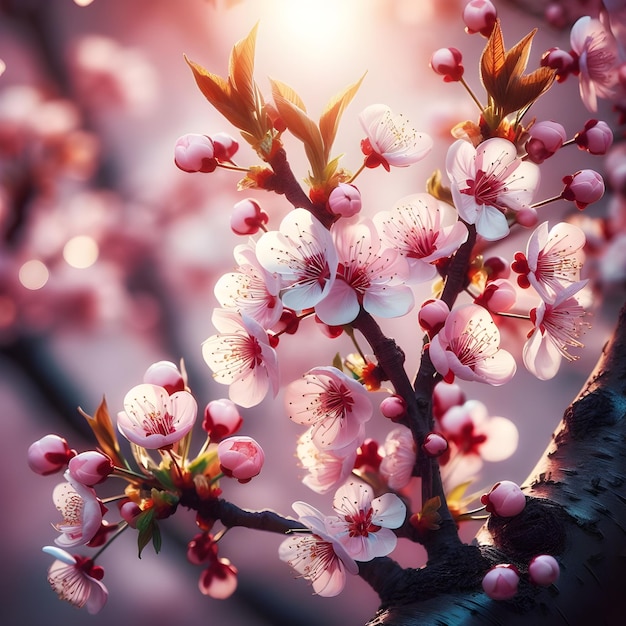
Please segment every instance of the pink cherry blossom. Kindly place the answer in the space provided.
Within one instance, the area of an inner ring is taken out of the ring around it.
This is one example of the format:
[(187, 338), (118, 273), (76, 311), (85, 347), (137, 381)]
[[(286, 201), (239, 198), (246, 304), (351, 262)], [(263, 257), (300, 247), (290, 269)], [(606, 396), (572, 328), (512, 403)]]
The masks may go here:
[(565, 186), (561, 194), (562, 199), (574, 202), (576, 206), (579, 210), (583, 210), (589, 205), (599, 200), (603, 197), (605, 190), (605, 185), (602, 176), (594, 170), (588, 169), (584, 169), (563, 178), (563, 182)]
[(74, 556), (59, 548), (52, 546), (45, 546), (42, 551), (55, 558), (48, 571), (48, 581), (52, 588), (58, 595), (60, 599), (68, 602), (78, 608), (86, 607), (89, 614), (96, 614), (102, 609), (108, 598), (108, 590), (101, 581), (104, 571), (100, 566), (96, 566), (91, 559), (80, 556)]
[(325, 518), (322, 513), (313, 507), (303, 502), (295, 502), (293, 507), (299, 517), (299, 521), (311, 530), (311, 534), (297, 532), (283, 541), (279, 548), (279, 558), (290, 565), (303, 577), (311, 582), (315, 593), (322, 596), (331, 597), (338, 595), (345, 586), (347, 572), (355, 576), (358, 572), (358, 567), (354, 560), (348, 554), (342, 544), (329, 534), (325, 525)]
[(276, 353), (270, 344), (267, 332), (253, 319), (226, 309), (217, 309), (213, 312), (212, 321), (219, 334), (210, 337), (202, 344), (202, 356), (212, 370), (214, 379), (219, 383), (229, 385), (229, 396), (232, 401), (246, 408), (259, 404), (265, 397), (271, 388), (274, 397), (278, 390), (278, 366)]
[(114, 471), (114, 466), (109, 456), (96, 450), (90, 450), (81, 453), (71, 459), (68, 465), (68, 470), (71, 477), (77, 482), (90, 487), (104, 481)]
[(463, 20), (466, 25), (466, 31), (470, 34), (479, 33), (485, 37), (489, 37), (494, 27), (497, 16), (497, 11), (491, 0), (470, 0), (465, 6), (463, 10)]
[(65, 469), (70, 459), (76, 455), (76, 451), (69, 448), (67, 441), (63, 438), (57, 435), (49, 434), (31, 444), (27, 453), (27, 461), (31, 470), (41, 475), (47, 475), (55, 473)]
[(534, 584), (542, 586), (550, 586), (558, 581), (560, 574), (560, 568), (558, 562), (552, 555), (542, 554), (534, 557), (529, 564), (528, 570), (530, 581)]
[(529, 239), (526, 250), (526, 256), (522, 253), (516, 253), (512, 269), (519, 274), (518, 281), (519, 285), (524, 288), (532, 285), (544, 300), (550, 300), (565, 287), (579, 280), (582, 263), (584, 257), (583, 248), (586, 240), (584, 232), (578, 226), (565, 222), (558, 223), (548, 231), (548, 222), (544, 222), (536, 228)]
[(361, 195), (358, 189), (353, 185), (345, 183), (339, 183), (331, 192), (328, 199), (328, 207), (333, 214), (346, 218), (351, 217), (359, 213), (362, 207)]
[(594, 19), (589, 16), (585, 16), (578, 19), (571, 29), (570, 36), (570, 42), (572, 49), (578, 56), (580, 96), (587, 109), (593, 112), (597, 111), (597, 98), (611, 98), (618, 83), (617, 69), (619, 65), (618, 47), (615, 39), (609, 28), (598, 19)]
[(209, 402), (205, 408), (202, 428), (206, 431), (212, 442), (218, 442), (225, 438), (236, 433), (244, 422), (235, 403), (228, 399), (218, 399)]
[(58, 545), (66, 548), (86, 544), (95, 536), (101, 525), (103, 517), (101, 504), (93, 489), (75, 481), (66, 470), (65, 477), (67, 482), (58, 484), (53, 491), (53, 503), (62, 515), (62, 521), (54, 524), (55, 529), (62, 534), (54, 541)]
[(357, 561), (368, 561), (374, 558), (387, 555), (395, 549), (398, 540), (392, 529), (398, 528), (405, 522), (406, 508), (400, 497), (392, 493), (386, 493), (374, 499), (371, 488), (360, 482), (350, 482), (336, 490), (333, 507), (338, 517), (326, 517), (326, 527), (334, 538), (341, 543), (349, 555)]
[(160, 386), (165, 388), (170, 395), (178, 391), (182, 391), (186, 389), (185, 379), (179, 368), (175, 363), (168, 361), (160, 361), (152, 364), (146, 371), (143, 378), (143, 382), (146, 383)]
[(496, 386), (501, 385), (512, 379), (516, 370), (515, 360), (510, 353), (500, 348), (500, 333), (489, 312), (481, 306), (470, 304), (454, 309), (447, 318), (443, 328), (430, 342), (429, 354), (434, 366), (447, 382), (452, 382), (455, 376), (463, 380), (483, 382)]
[(517, 593), (519, 582), (519, 574), (517, 570), (514, 566), (507, 564), (499, 564), (489, 570), (483, 579), (482, 584), (483, 589), (490, 598), (496, 600), (506, 600), (514, 597)]
[(483, 141), (476, 149), (468, 141), (458, 140), (449, 148), (446, 159), (446, 169), (450, 180), (454, 203), (462, 219), (469, 224), (476, 224), (477, 233), (488, 240), (499, 240), (509, 233), (506, 212), (516, 212), (528, 207), (539, 183), (540, 175), (538, 165), (518, 158), (516, 145), (505, 139), (496, 137)]
[(337, 221), (331, 229), (338, 256), (339, 262), (336, 279), (323, 299), (315, 307), (316, 314), (324, 323), (336, 326), (351, 323), (357, 316), (362, 307), (372, 315), (386, 318), (403, 316), (414, 306), (413, 292), (404, 282), (408, 277), (409, 269), (406, 260), (394, 249), (382, 247), (379, 236), (371, 220), (357, 221), (358, 217)]
[(556, 153), (567, 139), (567, 135), (563, 126), (559, 123), (547, 120), (536, 123), (529, 130), (529, 138), (525, 145), (528, 158), (534, 163), (539, 164)]
[(512, 517), (520, 514), (524, 509), (526, 505), (526, 498), (520, 487), (514, 482), (505, 480), (495, 484), (488, 493), (481, 496), (481, 503), (485, 505), (488, 512), (501, 517)]
[(249, 243), (236, 246), (234, 250), (234, 256), (238, 266), (236, 271), (222, 275), (217, 281), (214, 287), (214, 293), (221, 307), (241, 313), (255, 320), (265, 329), (270, 329), (280, 320), (283, 310), (283, 305), (279, 295), (281, 282), (278, 276), (269, 272), (263, 268), (257, 260), (254, 241), (250, 239)]
[(574, 135), (574, 140), (578, 147), (588, 152), (593, 155), (605, 155), (613, 143), (613, 132), (606, 122), (600, 120), (592, 119), (587, 121), (583, 129)]
[(228, 476), (236, 479), (241, 483), (246, 483), (259, 474), (264, 464), (265, 456), (262, 448), (253, 438), (245, 436), (233, 436), (223, 440), (218, 444), (217, 451), (218, 457), (222, 471)]
[(380, 472), (390, 488), (394, 490), (399, 490), (406, 486), (410, 481), (417, 457), (417, 454), (413, 437), (410, 429), (404, 426), (398, 426), (388, 434), (383, 445), (384, 454), (380, 466)]
[(462, 53), (456, 48), (450, 47), (448, 48), (440, 48), (433, 53), (430, 60), (430, 65), (434, 72), (443, 76), (445, 82), (455, 82), (461, 80), (464, 73), (464, 68), (462, 64)]
[(268, 272), (278, 274), (282, 281), (281, 297), (285, 306), (297, 311), (314, 307), (322, 299), (327, 295), (334, 281), (337, 267), (337, 255), (330, 232), (306, 209), (294, 209), (282, 220), (279, 231), (270, 231), (263, 234), (257, 243), (256, 254), (259, 262)]
[(466, 400), (465, 391), (456, 383), (448, 383), (440, 380), (435, 386), (433, 392), (433, 415), (437, 420), (451, 407), (464, 404)]
[(302, 479), (302, 483), (317, 493), (324, 494), (335, 488), (349, 477), (355, 464), (359, 440), (356, 441), (351, 445), (339, 450), (321, 450), (312, 442), (312, 428), (306, 431), (299, 437), (296, 448), (296, 454), (303, 468), (307, 472)]
[(265, 225), (269, 222), (269, 217), (266, 212), (262, 210), (258, 202), (251, 198), (247, 198), (236, 203), (233, 207), (231, 214), (230, 222), (231, 230), (238, 235), (254, 235), (261, 229), (265, 230)]
[(466, 240), (468, 235), (467, 227), (459, 221), (456, 211), (449, 205), (436, 199), (428, 193), (417, 193), (399, 200), (391, 211), (380, 212), (373, 218), (381, 236), (382, 240), (387, 246), (399, 250), (400, 254), (407, 259), (410, 269), (410, 276), (413, 281), (420, 282), (431, 280), (437, 274), (435, 262), (452, 256)]
[(217, 166), (217, 162), (214, 156), (214, 150), (213, 143), (210, 137), (203, 135), (190, 133), (179, 138), (176, 142), (174, 151), (175, 155), (175, 163), (178, 168), (186, 172), (193, 173), (198, 172), (209, 173), (214, 171)]
[(239, 570), (226, 558), (220, 557), (210, 561), (209, 565), (202, 573), (199, 579), (198, 585), (201, 593), (215, 599), (225, 599), (231, 596), (235, 592), (238, 582), (237, 575)]
[(124, 410), (118, 413), (118, 429), (129, 441), (146, 449), (161, 449), (169, 447), (181, 440), (192, 428), (197, 415), (197, 404), (193, 396), (188, 391), (180, 391), (169, 395), (166, 389), (157, 385), (143, 383), (132, 388), (126, 395), (124, 399)]
[(528, 371), (541, 380), (548, 380), (555, 376), (560, 366), (562, 358), (571, 361), (579, 358), (569, 353), (569, 348), (582, 348), (583, 344), (578, 340), (584, 328), (584, 320), (585, 311), (581, 301), (581, 291), (585, 286), (588, 280), (583, 280), (570, 285), (558, 293), (552, 302), (542, 301), (540, 305), (530, 312), (534, 326), (523, 348), (523, 362)]
[(381, 165), (389, 172), (390, 166), (399, 167), (407, 167), (423, 159), (432, 149), (433, 141), (427, 134), (416, 131), (402, 115), (394, 115), (388, 106), (380, 104), (375, 104), (367, 107), (359, 116), (359, 120), (367, 138), (361, 142), (361, 147), (365, 157), (365, 166), (374, 167)]
[(317, 367), (312, 369), (300, 379), (289, 384), (285, 391), (285, 403), (290, 417), (294, 422), (313, 427), (312, 434), (313, 443), (319, 448), (325, 450), (338, 450), (346, 447), (360, 437), (363, 424), (371, 418), (373, 407), (368, 393), (362, 385), (335, 367)]

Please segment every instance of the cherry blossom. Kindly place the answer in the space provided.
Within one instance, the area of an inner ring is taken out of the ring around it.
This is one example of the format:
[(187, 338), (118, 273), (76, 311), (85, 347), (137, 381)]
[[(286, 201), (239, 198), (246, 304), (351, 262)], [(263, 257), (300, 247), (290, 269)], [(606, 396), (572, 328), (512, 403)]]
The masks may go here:
[(450, 47), (448, 48), (440, 48), (433, 53), (430, 60), (430, 65), (434, 72), (443, 76), (445, 82), (453, 82), (460, 81), (464, 73), (464, 68), (462, 64), (462, 53), (456, 48)]
[(111, 459), (105, 454), (96, 450), (87, 450), (70, 459), (68, 466), (69, 473), (73, 480), (77, 482), (90, 487), (104, 481), (114, 471), (114, 466)]
[(586, 122), (584, 128), (574, 136), (574, 141), (579, 148), (588, 152), (593, 155), (605, 155), (613, 143), (613, 132), (606, 122), (601, 120), (591, 119)]
[(67, 467), (69, 460), (76, 455), (76, 451), (69, 448), (67, 441), (63, 438), (57, 435), (49, 434), (31, 444), (27, 453), (27, 459), (30, 469), (40, 475), (47, 475), (59, 472)]
[(509, 233), (506, 213), (511, 211), (516, 212), (528, 207), (539, 183), (540, 175), (538, 165), (518, 158), (516, 145), (505, 139), (497, 137), (484, 141), (475, 148), (468, 141), (458, 140), (449, 148), (446, 159), (446, 168), (451, 184), (451, 189), (455, 205), (461, 218), (469, 224), (476, 224), (477, 233), (488, 240), (499, 240)]
[(302, 479), (302, 483), (317, 493), (324, 494), (335, 488), (350, 476), (357, 456), (358, 440), (351, 445), (339, 450), (321, 450), (313, 443), (312, 434), (313, 429), (310, 428), (299, 437), (296, 448), (296, 454), (303, 468), (307, 472)]
[(101, 581), (104, 571), (100, 566), (96, 566), (91, 559), (80, 556), (74, 556), (59, 548), (52, 546), (46, 546), (41, 550), (55, 558), (48, 571), (48, 581), (52, 588), (58, 595), (60, 599), (68, 602), (78, 608), (86, 607), (89, 614), (96, 614), (102, 609), (108, 598), (108, 590)]
[(103, 517), (101, 504), (94, 490), (74, 480), (67, 470), (64, 476), (67, 482), (58, 484), (53, 491), (53, 501), (63, 518), (61, 522), (54, 524), (55, 529), (62, 534), (54, 541), (58, 545), (66, 548), (86, 544), (95, 536), (101, 525)]
[(611, 31), (598, 19), (585, 16), (578, 19), (571, 29), (570, 36), (570, 43), (573, 51), (578, 57), (580, 95), (583, 102), (589, 111), (597, 112), (597, 98), (611, 98), (618, 83), (618, 76), (617, 69), (619, 65), (617, 43)]
[(433, 141), (427, 134), (418, 132), (400, 115), (394, 115), (388, 106), (380, 104), (375, 104), (367, 107), (359, 116), (359, 120), (367, 138), (361, 142), (361, 147), (365, 157), (365, 165), (372, 168), (381, 165), (389, 172), (390, 166), (399, 167), (407, 167), (423, 159), (432, 149)]
[(411, 280), (420, 282), (432, 279), (437, 273), (435, 263), (452, 255), (466, 241), (468, 234), (467, 227), (459, 220), (456, 211), (449, 205), (436, 199), (428, 193), (417, 193), (399, 200), (391, 211), (380, 212), (373, 218), (384, 243), (388, 246), (399, 250), (400, 254), (408, 260)]
[(361, 307), (373, 315), (386, 318), (402, 316), (412, 309), (414, 302), (413, 291), (403, 282), (408, 276), (409, 270), (407, 262), (395, 249), (382, 247), (379, 236), (371, 220), (357, 221), (358, 217), (339, 221), (333, 225), (332, 230), (339, 261), (337, 276), (328, 293), (315, 307), (316, 314), (324, 323), (336, 326), (351, 323), (357, 316)]
[(532, 285), (544, 300), (550, 300), (565, 287), (579, 280), (584, 255), (583, 250), (585, 243), (585, 234), (578, 226), (565, 222), (558, 223), (548, 231), (548, 222), (543, 222), (535, 230), (529, 239), (526, 250), (526, 256), (522, 253), (516, 253), (512, 268), (515, 272), (519, 273), (518, 284), (524, 288)]
[(373, 412), (373, 407), (368, 393), (362, 385), (336, 368), (332, 367), (317, 367), (312, 369), (300, 379), (289, 384), (285, 391), (285, 403), (290, 417), (294, 422), (313, 427), (312, 434), (313, 443), (319, 448), (325, 450), (338, 450), (344, 448), (359, 438), (362, 432), (362, 425), (369, 420)]
[(218, 444), (217, 452), (221, 468), (225, 475), (235, 478), (241, 483), (246, 483), (259, 474), (264, 464), (265, 456), (262, 448), (253, 438), (245, 436), (233, 436), (223, 440)]
[(303, 502), (295, 502), (292, 507), (299, 517), (299, 521), (311, 530), (311, 534), (297, 532), (283, 541), (279, 548), (279, 558), (290, 565), (303, 577), (311, 582), (315, 593), (322, 596), (329, 597), (338, 595), (345, 586), (347, 572), (355, 576), (358, 572), (358, 566), (350, 556), (340, 542), (327, 531), (323, 514), (313, 507)]
[(201, 593), (215, 599), (225, 599), (231, 596), (236, 590), (238, 581), (237, 577), (238, 569), (226, 558), (220, 557), (211, 560), (208, 567), (204, 569), (199, 579), (198, 584)]
[(348, 218), (357, 214), (361, 211), (362, 205), (361, 195), (358, 189), (353, 185), (345, 183), (340, 183), (331, 192), (328, 199), (328, 208), (334, 215), (338, 215), (342, 217)]
[(529, 138), (525, 145), (528, 158), (533, 162), (540, 165), (544, 160), (554, 155), (562, 146), (567, 139), (566, 131), (560, 123), (548, 120), (535, 123), (529, 130)]
[(350, 482), (336, 490), (333, 507), (338, 517), (326, 517), (326, 526), (336, 540), (340, 542), (351, 557), (358, 561), (368, 561), (374, 558), (387, 555), (395, 549), (397, 538), (392, 529), (398, 528), (405, 522), (406, 508), (400, 497), (392, 493), (386, 493), (374, 499), (371, 488), (360, 482)]
[(166, 389), (157, 385), (143, 383), (132, 388), (126, 395), (124, 399), (124, 410), (118, 413), (118, 430), (131, 442), (147, 449), (161, 449), (169, 447), (181, 440), (192, 428), (197, 415), (197, 404), (193, 396), (188, 391), (180, 391), (169, 395)]
[(562, 358), (572, 361), (578, 358), (569, 352), (569, 348), (582, 348), (583, 344), (579, 340), (584, 324), (583, 319), (585, 311), (581, 301), (581, 291), (587, 283), (587, 279), (570, 285), (558, 293), (552, 302), (542, 301), (538, 307), (530, 311), (531, 319), (534, 324), (534, 329), (530, 332), (522, 353), (524, 364), (528, 371), (541, 380), (551, 379), (558, 371)]
[(257, 243), (256, 254), (259, 262), (268, 272), (278, 274), (281, 279), (281, 297), (285, 306), (297, 311), (313, 307), (327, 295), (334, 281), (338, 261), (333, 241), (330, 233), (310, 212), (303, 209), (294, 209), (281, 222), (279, 231), (270, 231), (263, 234)]
[(213, 312), (212, 321), (219, 334), (210, 337), (202, 344), (202, 356), (213, 372), (213, 377), (217, 382), (229, 385), (229, 396), (232, 401), (246, 408), (259, 404), (265, 397), (270, 389), (275, 396), (278, 390), (278, 366), (276, 353), (270, 345), (266, 331), (253, 319), (226, 309), (217, 309)]
[(491, 0), (470, 0), (465, 6), (463, 10), (463, 20), (466, 25), (466, 33), (473, 34), (479, 33), (485, 37), (489, 37), (495, 24), (497, 16), (497, 11)]
[(429, 354), (434, 366), (447, 382), (452, 382), (455, 376), (463, 380), (483, 382), (496, 386), (501, 385), (512, 379), (516, 370), (516, 363), (511, 354), (499, 347), (500, 333), (489, 312), (481, 306), (470, 304), (454, 309), (447, 318), (444, 326), (430, 342)]
[(234, 310), (255, 320), (264, 328), (268, 329), (272, 327), (279, 321), (283, 311), (283, 305), (279, 296), (280, 286), (280, 278), (264, 269), (257, 260), (254, 241), (250, 239), (249, 243), (236, 246), (234, 250), (234, 257), (238, 264), (237, 271), (222, 275), (215, 284), (214, 293), (221, 307)]
[(184, 171), (190, 173), (200, 172), (207, 173), (213, 172), (217, 166), (217, 161), (214, 156), (214, 150), (213, 143), (210, 137), (198, 134), (187, 134), (177, 139), (174, 150), (176, 167)]
[(580, 210), (584, 210), (589, 205), (599, 200), (603, 197), (605, 190), (605, 185), (602, 176), (594, 170), (588, 169), (578, 171), (571, 175), (567, 175), (562, 179), (565, 186), (561, 194), (562, 199), (574, 202), (575, 206)]
[(383, 445), (384, 454), (380, 466), (380, 472), (391, 489), (398, 490), (406, 486), (411, 479), (417, 456), (415, 445), (411, 431), (405, 426), (398, 426), (388, 434)]

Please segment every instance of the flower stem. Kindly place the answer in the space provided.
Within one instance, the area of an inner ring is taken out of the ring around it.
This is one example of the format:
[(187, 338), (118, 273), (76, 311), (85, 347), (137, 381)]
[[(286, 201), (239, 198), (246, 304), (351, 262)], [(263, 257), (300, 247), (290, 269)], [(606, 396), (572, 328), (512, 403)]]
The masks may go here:
[(464, 79), (462, 76), (459, 80), (459, 81), (463, 86), (466, 90), (481, 112), (481, 114), (484, 110), (484, 108), (476, 96), (473, 91)]
[(90, 558), (94, 561), (100, 556), (109, 545), (129, 527), (128, 523), (124, 521), (125, 522), (121, 522), (118, 528), (105, 544)]
[(563, 198), (563, 197), (562, 193), (557, 196), (552, 197), (538, 202), (531, 205), (529, 207), (535, 209), (546, 205), (552, 202), (557, 201)]

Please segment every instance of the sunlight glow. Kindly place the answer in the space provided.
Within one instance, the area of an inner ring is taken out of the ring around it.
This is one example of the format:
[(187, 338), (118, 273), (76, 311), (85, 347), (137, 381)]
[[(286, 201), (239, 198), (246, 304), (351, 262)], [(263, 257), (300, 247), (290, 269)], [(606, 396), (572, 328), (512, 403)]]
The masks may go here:
[(73, 267), (81, 269), (88, 268), (96, 262), (99, 254), (99, 249), (97, 243), (92, 237), (84, 235), (80, 235), (72, 238), (66, 243), (63, 249), (63, 256), (66, 262)]
[(24, 287), (31, 290), (37, 290), (42, 288), (47, 283), (49, 276), (49, 271), (45, 264), (41, 260), (33, 259), (26, 262), (20, 267), (18, 275), (19, 280)]

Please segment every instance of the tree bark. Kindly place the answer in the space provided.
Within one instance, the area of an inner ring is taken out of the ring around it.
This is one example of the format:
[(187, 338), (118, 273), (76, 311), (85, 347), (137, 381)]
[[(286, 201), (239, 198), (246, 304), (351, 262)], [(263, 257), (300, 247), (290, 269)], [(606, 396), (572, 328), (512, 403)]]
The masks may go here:
[[(395, 575), (394, 589), (383, 594), (381, 609), (369, 625), (402, 626), (521, 625), (550, 626), (587, 624), (613, 626), (625, 623), (624, 569), (626, 562), (626, 310), (621, 311), (615, 333), (605, 347), (596, 367), (578, 395), (567, 409), (544, 454), (522, 486), (527, 496), (527, 507), (521, 515), (507, 519), (491, 517), (475, 537), (476, 552), (462, 559), (452, 554), (447, 563), (431, 563), (419, 570), (407, 570)], [(494, 601), (487, 597), (480, 585), (484, 572), (495, 563), (510, 563), (519, 568), (521, 578), (518, 594), (509, 601)], [(539, 553), (549, 553), (557, 558), (562, 572), (557, 583), (547, 588), (534, 586), (528, 581), (527, 568), (530, 558)]]

